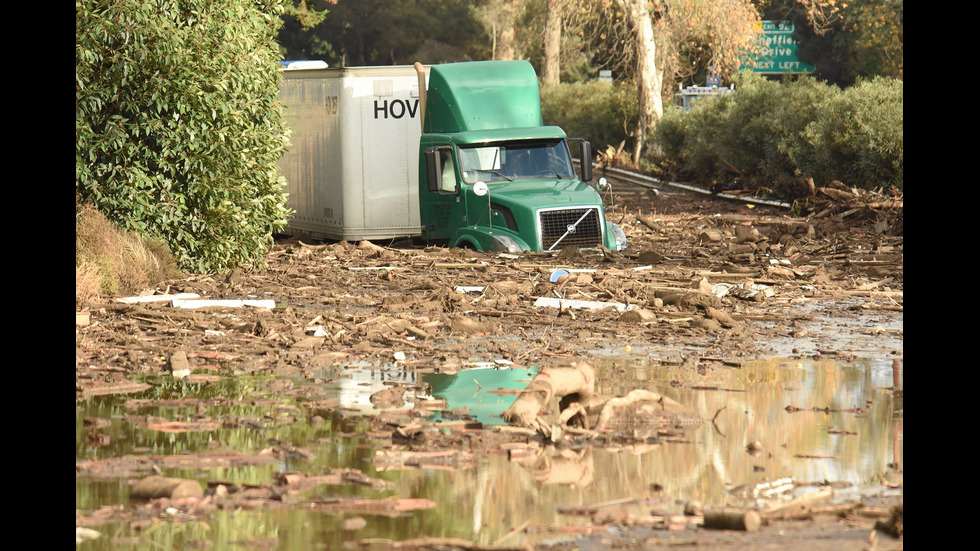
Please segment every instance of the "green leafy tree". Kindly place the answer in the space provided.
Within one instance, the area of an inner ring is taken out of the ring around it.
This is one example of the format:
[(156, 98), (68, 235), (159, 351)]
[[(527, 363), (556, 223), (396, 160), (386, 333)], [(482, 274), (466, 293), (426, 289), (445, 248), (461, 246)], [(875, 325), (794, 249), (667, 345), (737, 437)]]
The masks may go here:
[[(758, 3), (765, 19), (793, 21), (796, 29), (794, 40), (798, 43), (797, 54), (802, 61), (814, 65), (816, 78), (844, 87), (854, 84), (860, 80), (878, 76), (903, 78), (904, 66), (903, 30), (904, 0), (855, 0), (834, 5), (833, 11), (817, 0), (763, 0)], [(813, 14), (825, 14), (816, 19)]]
[(294, 60), (303, 59), (329, 59), (336, 56), (329, 37), (320, 35), (319, 27), (325, 20), (337, 0), (293, 0), (285, 6), (283, 17), (283, 25), (280, 30), (277, 38), (280, 44), (280, 49), (286, 59)]
[(488, 58), (489, 52), (488, 41), (480, 24), (475, 17), (475, 7), (466, 0), (403, 0), (396, 2), (385, 0), (337, 0), (335, 4), (329, 6), (329, 16), (307, 34), (306, 43), (296, 42), (293, 34), (284, 33), (279, 37), (290, 59), (312, 58), (325, 60), (330, 66), (353, 66), (409, 64), (419, 61), (423, 63), (435, 63)]
[(201, 273), (217, 272), (242, 263), (259, 262), (273, 242), (272, 235), (285, 227), (289, 213), (277, 163), (288, 141), (279, 101), (278, 49), (275, 40), (283, 11), (282, 0), (127, 0), (76, 0), (76, 198), (92, 204), (122, 228), (166, 241), (184, 269)]

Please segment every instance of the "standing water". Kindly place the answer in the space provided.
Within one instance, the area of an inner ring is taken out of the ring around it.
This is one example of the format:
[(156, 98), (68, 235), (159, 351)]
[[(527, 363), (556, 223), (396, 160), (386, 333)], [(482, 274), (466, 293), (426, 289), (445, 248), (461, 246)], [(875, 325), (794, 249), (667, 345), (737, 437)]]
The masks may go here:
[[(678, 435), (615, 446), (552, 446), (514, 431), (513, 446), (466, 460), (426, 466), (377, 462), (377, 454), (393, 448), (391, 438), (381, 437), (371, 416), (402, 409), (407, 417), (418, 400), (446, 400), (442, 413), (432, 415), (436, 424), (462, 413), (488, 431), (504, 428), (499, 416), (534, 374), (534, 368), (515, 367), (466, 369), (452, 375), (409, 371), (398, 365), (337, 367), (304, 381), (232, 378), (202, 383), (151, 380), (152, 388), (139, 394), (90, 397), (76, 406), (76, 516), (101, 535), (78, 545), (76, 549), (223, 549), (255, 546), (285, 550), (340, 549), (359, 541), (399, 541), (427, 536), (462, 538), (481, 545), (524, 545), (572, 538), (590, 519), (575, 512), (611, 503), (633, 506), (638, 514), (680, 514), (687, 503), (700, 502), (706, 509), (727, 504), (749, 507), (791, 498), (831, 483), (838, 498), (886, 490), (881, 477), (903, 465), (901, 362), (889, 360), (823, 360), (771, 359), (748, 361), (739, 366), (664, 365), (637, 358), (598, 358), (597, 392), (618, 396), (637, 388), (657, 391), (697, 412), (705, 422)], [(216, 508), (195, 516), (176, 506), (151, 519), (130, 495), (134, 482), (152, 474), (154, 466), (166, 476), (196, 480), (211, 494), (220, 485), (245, 489), (272, 485), (284, 472), (319, 476), (341, 468), (363, 472), (361, 483), (339, 480), (316, 485), (300, 496), (282, 496), (271, 506)], [(380, 404), (370, 396), (391, 388), (408, 388), (399, 401)], [(268, 461), (220, 460), (232, 451)], [(379, 503), (407, 504), (401, 507), (378, 507)]]

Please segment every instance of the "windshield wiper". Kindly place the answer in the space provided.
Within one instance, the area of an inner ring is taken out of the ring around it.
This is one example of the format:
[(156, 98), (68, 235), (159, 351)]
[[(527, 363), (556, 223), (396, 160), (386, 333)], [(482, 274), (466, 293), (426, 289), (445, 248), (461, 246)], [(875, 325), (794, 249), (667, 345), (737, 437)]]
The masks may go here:
[(502, 173), (496, 170), (488, 169), (482, 169), (476, 168), (470, 170), (475, 171), (484, 172), (496, 175), (508, 181), (513, 181), (513, 179)]

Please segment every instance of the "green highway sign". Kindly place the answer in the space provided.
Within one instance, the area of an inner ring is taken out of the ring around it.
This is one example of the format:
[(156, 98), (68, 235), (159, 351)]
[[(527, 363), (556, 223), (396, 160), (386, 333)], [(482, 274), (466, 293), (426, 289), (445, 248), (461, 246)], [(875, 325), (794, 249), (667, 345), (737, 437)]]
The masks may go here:
[(759, 38), (761, 51), (757, 56), (748, 57), (740, 68), (763, 74), (808, 74), (814, 71), (814, 66), (800, 61), (795, 54), (797, 45), (792, 36), (796, 26), (790, 21), (772, 21), (766, 20), (760, 22), (762, 33)]

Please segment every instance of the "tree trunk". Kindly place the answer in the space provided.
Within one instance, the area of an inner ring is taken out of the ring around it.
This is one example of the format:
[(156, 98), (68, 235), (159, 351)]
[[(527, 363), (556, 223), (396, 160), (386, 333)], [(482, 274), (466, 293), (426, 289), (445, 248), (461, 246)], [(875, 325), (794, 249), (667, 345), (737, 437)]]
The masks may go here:
[(494, 59), (505, 60), (514, 60), (514, 38), (515, 34), (513, 25), (511, 24), (500, 29), (499, 38), (497, 49), (494, 55)]
[(559, 83), (559, 77), (560, 67), (559, 63), (560, 55), (560, 45), (562, 18), (561, 9), (561, 0), (548, 0), (547, 15), (545, 29), (544, 56), (543, 73), (543, 83), (546, 85), (554, 85)]
[(637, 127), (635, 131), (636, 142), (633, 158), (635, 164), (641, 159), (647, 133), (651, 131), (664, 111), (661, 98), (663, 73), (657, 66), (655, 57), (656, 49), (651, 16), (647, 6), (647, 0), (616, 0), (628, 19), (635, 34), (635, 42), (638, 66), (636, 75), (639, 113)]
[(500, 2), (498, 7), (499, 11), (496, 17), (498, 22), (497, 37), (497, 43), (494, 53), (494, 59), (505, 60), (514, 60), (516, 55), (515, 48), (515, 30), (514, 25), (518, 9), (511, 0), (505, 0)]

